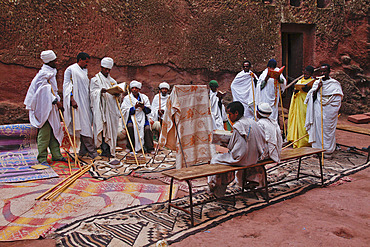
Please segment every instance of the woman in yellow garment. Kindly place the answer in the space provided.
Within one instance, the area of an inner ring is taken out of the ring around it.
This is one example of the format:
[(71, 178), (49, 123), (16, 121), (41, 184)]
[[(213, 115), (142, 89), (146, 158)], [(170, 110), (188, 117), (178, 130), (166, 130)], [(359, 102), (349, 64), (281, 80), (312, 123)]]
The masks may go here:
[[(309, 82), (313, 81), (312, 75), (315, 69), (311, 66), (307, 66), (303, 71), (304, 77), (295, 84), (298, 85), (304, 85), (308, 83), (312, 85), (311, 86), (305, 85), (307, 86), (297, 86), (291, 100), (289, 111), (288, 120), (288, 131), (287, 140), (292, 142), (307, 134), (305, 127), (305, 123), (307, 106), (304, 103), (307, 93), (313, 85)], [(309, 138), (307, 135), (306, 137), (293, 144), (293, 148), (298, 148), (307, 146), (311, 146), (308, 142)]]

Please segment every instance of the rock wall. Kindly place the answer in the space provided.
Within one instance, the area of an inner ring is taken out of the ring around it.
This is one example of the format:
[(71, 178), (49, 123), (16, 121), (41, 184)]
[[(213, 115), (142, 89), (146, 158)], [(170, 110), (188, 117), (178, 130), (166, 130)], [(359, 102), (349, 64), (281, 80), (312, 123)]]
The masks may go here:
[[(58, 85), (62, 88), (63, 73), (66, 67), (73, 63), (78, 52), (84, 51), (93, 56), (89, 70), (90, 78), (99, 71), (99, 60), (105, 56), (113, 57), (115, 65), (111, 75), (120, 81), (141, 80), (144, 85), (143, 91), (152, 97), (160, 81), (167, 81), (171, 84), (204, 84), (213, 79), (219, 80), (222, 90), (228, 90), (233, 77), (241, 68), (241, 63), (245, 58), (251, 61), (257, 74), (263, 70), (268, 60), (274, 56), (281, 66), (282, 50), (281, 25), (285, 23), (310, 24), (315, 26), (312, 62), (316, 67), (323, 62), (331, 64), (340, 77), (344, 89), (355, 90), (357, 94), (346, 93), (344, 102), (350, 102), (351, 107), (344, 106), (341, 111), (348, 113), (370, 111), (365, 99), (369, 96), (369, 70), (368, 59), (369, 29), (368, 18), (369, 8), (367, 0), (329, 0), (325, 8), (318, 8), (315, 0), (300, 1), (298, 7), (291, 6), (287, 0), (264, 1), (260, 0), (235, 1), (187, 0), (123, 0), (102, 1), (16, 0), (0, 0), (0, 82), (2, 86), (0, 90), (0, 109), (6, 115), (0, 120), (2, 124), (21, 120), (12, 115), (22, 115), (23, 101), (29, 84), (42, 64), (38, 56), (42, 50), (53, 49), (58, 55)], [(345, 65), (343, 57), (350, 57), (350, 63)], [(228, 99), (232, 100), (229, 92)]]

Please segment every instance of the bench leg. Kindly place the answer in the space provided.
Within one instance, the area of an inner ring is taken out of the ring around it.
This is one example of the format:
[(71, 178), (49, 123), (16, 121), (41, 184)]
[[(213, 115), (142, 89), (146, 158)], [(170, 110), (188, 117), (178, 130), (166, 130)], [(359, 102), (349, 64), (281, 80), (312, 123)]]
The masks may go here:
[(299, 161), (298, 169), (297, 176), (297, 181), (299, 179), (301, 166), (301, 159), (302, 159), (300, 156)]
[(168, 210), (168, 214), (170, 213), (171, 205), (172, 194), (173, 186), (173, 182), (174, 178), (171, 178), (170, 188), (169, 197)]
[(322, 160), (321, 156), (325, 154), (322, 152), (320, 157), (320, 154), (319, 157), (320, 171), (321, 181), (322, 187), (324, 184), (323, 171), (323, 167)]
[(268, 186), (267, 173), (265, 166), (263, 164), (262, 168), (263, 166), (264, 176), (264, 180), (265, 184), (264, 188), (265, 192), (265, 199), (268, 204), (269, 202)]
[(187, 180), (186, 181), (188, 184), (189, 191), (190, 207), (191, 223), (192, 228), (194, 225), (194, 218), (193, 207), (192, 192), (192, 188), (191, 181)]

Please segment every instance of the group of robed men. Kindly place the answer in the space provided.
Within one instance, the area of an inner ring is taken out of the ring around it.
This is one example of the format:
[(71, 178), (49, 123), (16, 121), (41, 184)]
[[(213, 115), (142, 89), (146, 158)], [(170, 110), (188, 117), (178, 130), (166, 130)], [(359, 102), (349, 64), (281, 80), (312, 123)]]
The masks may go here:
[[(276, 60), (271, 59), (259, 78), (251, 71), (251, 63), (247, 61), (243, 62), (243, 70), (236, 76), (231, 85), (231, 90), (234, 102), (228, 105), (226, 110), (230, 120), (233, 124), (233, 134), (228, 145), (229, 153), (219, 154), (212, 159), (210, 163), (243, 166), (248, 166), (269, 157), (276, 162), (280, 161), (282, 142), (281, 130), (277, 122), (278, 116), (278, 106), (281, 94), (286, 89), (286, 79), (281, 74), (271, 79), (269, 71), (282, 71), (276, 67)], [(327, 155), (333, 153), (336, 147), (335, 134), (339, 111), (343, 94), (340, 83), (329, 76), (330, 72), (330, 65), (322, 64), (319, 69), (321, 77), (313, 78), (314, 69), (311, 65), (305, 68), (303, 78), (297, 82), (297, 86), (292, 98), (289, 114), (288, 124), (289, 126), (287, 140), (294, 142), (301, 138), (300, 142), (295, 143), (294, 147), (311, 146), (315, 148), (324, 148)], [(222, 196), (225, 192), (227, 185), (234, 180), (236, 174), (232, 173), (217, 175), (209, 177), (208, 184), (211, 191), (217, 196)], [(247, 170), (247, 182), (263, 186), (265, 175), (263, 169), (251, 168)], [(212, 95), (219, 95), (216, 101), (220, 102), (223, 94), (217, 94), (217, 83), (210, 81), (210, 92), (211, 105), (218, 105), (212, 102)], [(215, 111), (211, 108), (214, 123), (217, 119), (222, 119), (222, 110)], [(242, 172), (237, 172), (235, 181), (241, 186)], [(215, 129), (222, 129), (215, 125)]]
[[(58, 93), (56, 74), (57, 56), (52, 50), (42, 51), (40, 56), (44, 64), (31, 83), (26, 96), (24, 103), (29, 111), (30, 124), (38, 129), (37, 141), (38, 151), (37, 160), (43, 165), (47, 165), (48, 147), (51, 153), (53, 161), (66, 161), (59, 150), (64, 135), (61, 124), (59, 114), (64, 116), (63, 120), (67, 128), (68, 133), (79, 138), (80, 146), (78, 155), (82, 158), (86, 157), (94, 159), (99, 159), (103, 156), (110, 158), (115, 155), (120, 118), (123, 117), (132, 143), (128, 148), (137, 152), (142, 149), (141, 142), (146, 152), (153, 152), (153, 135), (149, 125), (149, 121), (157, 125), (164, 113), (170, 87), (168, 83), (164, 82), (159, 85), (160, 92), (155, 96), (151, 105), (148, 97), (140, 92), (142, 85), (139, 81), (132, 81), (129, 86), (131, 91), (123, 98), (121, 105), (118, 100), (120, 94), (111, 94), (106, 91), (118, 84), (110, 75), (114, 62), (112, 58), (106, 57), (101, 60), (101, 71), (89, 80), (87, 71), (90, 57), (87, 53), (82, 52), (77, 55), (77, 62), (66, 69), (64, 74), (63, 91), (63, 104)], [(98, 155), (97, 148), (101, 149), (102, 154)], [(72, 141), (71, 145), (75, 145), (75, 141)]]
[[(56, 54), (50, 50), (40, 53), (44, 64), (31, 83), (24, 102), (28, 110), (31, 124), (39, 129), (37, 138), (38, 150), (38, 161), (43, 164), (47, 164), (47, 147), (51, 148), (52, 160), (65, 161), (59, 148), (63, 135), (58, 112), (64, 110), (64, 119), (69, 133), (73, 133), (80, 138), (79, 156), (98, 157), (97, 147), (102, 150), (101, 156), (111, 157), (115, 155), (115, 151), (119, 126), (120, 108), (132, 143), (128, 148), (137, 152), (142, 149), (142, 142), (146, 152), (153, 152), (153, 135), (151, 129), (160, 129), (160, 122), (165, 110), (170, 86), (164, 82), (159, 85), (160, 92), (155, 96), (151, 105), (148, 97), (140, 92), (142, 84), (135, 80), (130, 83), (130, 93), (124, 97), (120, 106), (117, 100), (119, 96), (107, 93), (107, 89), (117, 85), (116, 81), (109, 75), (114, 63), (112, 58), (106, 57), (101, 60), (101, 71), (89, 80), (87, 72), (90, 56), (86, 53), (78, 53), (77, 62), (67, 68), (64, 74), (63, 91), (63, 105), (58, 94), (56, 78)], [(248, 166), (268, 157), (279, 163), (282, 144), (282, 138), (280, 128), (277, 122), (280, 96), (286, 86), (286, 80), (282, 74), (272, 77), (270, 71), (279, 71), (276, 60), (271, 59), (262, 73), (258, 78), (251, 70), (251, 64), (248, 60), (243, 63), (243, 70), (239, 72), (231, 84), (233, 102), (225, 108), (222, 102), (222, 95), (217, 91), (218, 83), (214, 79), (210, 83), (210, 107), (214, 129), (224, 129), (224, 123), (228, 121), (232, 123), (233, 133), (228, 146), (229, 152), (215, 156), (210, 163), (244, 166)], [(322, 77), (314, 82), (312, 88), (303, 86), (293, 94), (289, 118), (288, 140), (294, 141), (304, 135), (303, 128), (308, 132), (309, 140), (313, 147), (321, 148), (323, 131), (324, 148), (328, 154), (335, 150), (335, 131), (338, 113), (343, 95), (339, 82), (329, 76), (330, 67), (327, 63), (319, 67)], [(222, 195), (230, 182), (234, 180), (234, 173), (209, 177), (209, 188), (217, 195)], [(263, 170), (253, 168), (248, 170), (248, 181), (263, 185)], [(305, 69), (304, 76), (297, 84), (303, 84), (312, 79), (313, 69), (309, 66)], [(238, 172), (236, 182), (241, 181), (241, 176)], [(323, 118), (323, 130), (320, 129)]]

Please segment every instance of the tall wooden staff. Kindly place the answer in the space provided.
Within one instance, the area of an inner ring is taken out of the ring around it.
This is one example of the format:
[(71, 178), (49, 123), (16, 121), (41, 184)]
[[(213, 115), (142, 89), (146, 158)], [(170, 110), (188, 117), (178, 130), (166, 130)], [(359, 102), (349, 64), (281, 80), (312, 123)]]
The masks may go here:
[[(68, 129), (67, 125), (66, 125), (62, 111), (59, 109), (58, 109), (63, 123), (68, 137), (69, 141), (71, 145), (74, 150), (75, 154), (76, 152), (76, 148), (73, 143), (70, 135)], [(55, 96), (55, 91), (53, 89), (51, 84), (49, 80), (48, 81), (51, 86), (51, 90), (54, 96)], [(78, 159), (77, 157), (78, 167), (80, 167), (80, 165), (78, 161)], [(69, 165), (70, 170), (71, 172), (70, 162)], [(76, 159), (75, 160), (76, 162)]]
[(254, 82), (254, 80), (255, 76), (253, 72), (252, 71), (250, 72), (251, 76), (252, 87), (253, 99), (254, 114), (254, 118), (256, 122), (257, 121), (256, 114), (255, 97)]
[[(75, 164), (77, 163), (78, 159), (77, 150), (76, 152), (77, 147), (76, 142), (75, 125), (75, 117), (74, 112), (74, 108), (72, 105), (72, 113), (73, 127), (72, 125), (73, 129), (73, 133), (74, 143), (73, 147), (75, 155)], [(72, 74), (70, 79), (72, 84), (73, 86)], [(73, 93), (73, 88), (72, 91)]]
[(285, 119), (284, 114), (284, 110), (283, 106), (282, 97), (280, 84), (278, 81), (278, 86), (280, 98), (281, 108), (283, 121), (283, 125), (285, 137), (285, 139), (287, 135), (286, 130)]
[(134, 157), (138, 167), (139, 165), (139, 164), (136, 154), (135, 149), (132, 143), (131, 138), (129, 134), (125, 120), (120, 106), (118, 100), (118, 99), (119, 98), (115, 97), (116, 102), (122, 118), (127, 135), (129, 142), (133, 151)]
[[(324, 149), (324, 143), (323, 128), (323, 103), (322, 101), (323, 97), (323, 93), (322, 95), (323, 91), (323, 84), (320, 89), (321, 103), (320, 101), (321, 105), (321, 126), (322, 142), (322, 149)], [(322, 153), (322, 165), (324, 165), (324, 153)], [(321, 79), (320, 79), (321, 81), (323, 80)]]
[[(134, 120), (137, 131), (138, 137), (139, 137), (139, 141), (141, 146), (143, 156), (145, 159), (145, 156), (143, 146), (140, 135), (137, 121), (136, 116), (136, 114), (132, 115), (134, 116)], [(130, 94), (132, 93), (128, 93), (129, 98), (131, 105), (132, 107), (133, 105)], [(132, 150), (135, 152), (135, 149)]]

